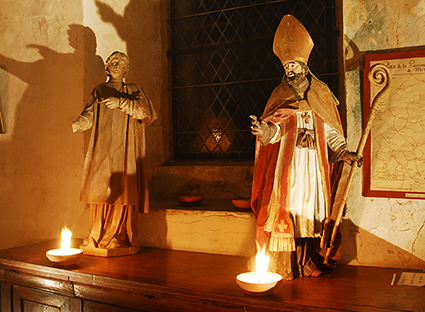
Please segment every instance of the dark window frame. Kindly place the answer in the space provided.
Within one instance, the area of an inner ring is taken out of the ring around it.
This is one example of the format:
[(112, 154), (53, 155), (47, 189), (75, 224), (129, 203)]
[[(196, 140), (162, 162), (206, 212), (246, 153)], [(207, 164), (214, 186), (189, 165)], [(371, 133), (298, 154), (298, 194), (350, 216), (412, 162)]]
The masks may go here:
[(341, 80), (341, 37), (338, 0), (286, 0), (280, 1), (241, 0), (183, 1), (169, 0), (169, 26), (171, 41), (170, 49), (167, 53), (171, 68), (170, 84), (171, 130), (170, 136), (172, 159), (177, 161), (188, 160), (194, 161), (229, 160), (245, 161), (253, 159), (255, 138), (250, 132), (250, 114), (260, 116), (272, 91), (281, 81), (283, 74), (283, 68), (278, 58), (273, 54), (272, 47), (274, 33), (282, 17), (286, 14), (292, 14), (300, 20), (310, 33), (315, 44), (309, 60), (309, 67), (318, 78), (326, 83), (340, 100), (343, 96)]

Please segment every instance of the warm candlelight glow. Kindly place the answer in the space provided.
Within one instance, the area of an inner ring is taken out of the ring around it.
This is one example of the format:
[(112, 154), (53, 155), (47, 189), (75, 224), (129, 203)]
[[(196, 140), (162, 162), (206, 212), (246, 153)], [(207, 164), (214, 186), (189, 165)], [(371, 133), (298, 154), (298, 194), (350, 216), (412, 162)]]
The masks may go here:
[(269, 263), (269, 255), (266, 255), (265, 251), (265, 247), (263, 245), (263, 248), (258, 248), (259, 247), (257, 243), (257, 248), (261, 250), (257, 251), (255, 262), (256, 272), (259, 279), (261, 280), (262, 276), (263, 278), (264, 276), (267, 271)]
[(267, 272), (268, 269), (270, 256), (267, 254), (264, 245), (262, 249), (257, 242), (257, 253), (255, 257), (255, 272), (251, 272), (239, 274), (236, 278), (237, 283), (248, 295), (263, 296), (268, 295), (273, 293), (274, 289), (278, 287), (282, 282), (282, 276), (276, 273)]
[(83, 249), (74, 248), (70, 248), (71, 242), (72, 232), (68, 228), (64, 227), (61, 234), (61, 249), (51, 249), (46, 252), (46, 257), (52, 262), (57, 263), (61, 265), (71, 265), (75, 264), (77, 260), (81, 257), (83, 253)]
[(61, 249), (64, 250), (69, 250), (71, 242), (72, 233), (67, 227), (63, 227), (65, 228), (62, 228), (61, 239)]

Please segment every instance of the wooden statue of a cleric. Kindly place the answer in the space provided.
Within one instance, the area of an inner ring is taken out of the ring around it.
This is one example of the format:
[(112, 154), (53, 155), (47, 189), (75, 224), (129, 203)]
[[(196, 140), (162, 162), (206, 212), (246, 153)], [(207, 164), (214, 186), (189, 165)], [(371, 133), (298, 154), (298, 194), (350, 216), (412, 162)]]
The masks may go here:
[(82, 113), (72, 124), (73, 132), (92, 129), (87, 155), (85, 161), (80, 200), (90, 205), (91, 223), (90, 233), (81, 246), (85, 254), (101, 256), (119, 256), (137, 253), (140, 248), (137, 236), (138, 211), (148, 212), (148, 191), (145, 158), (145, 125), (150, 123), (156, 119), (156, 114), (151, 102), (142, 89), (138, 85), (125, 83), (124, 79), (130, 67), (130, 63), (126, 54), (116, 51), (110, 55), (106, 61), (105, 68), (109, 80), (95, 87)]
[(327, 233), (330, 229), (333, 197), (331, 179), (332, 171), (336, 166), (329, 161), (328, 146), (338, 164), (351, 163), (355, 160), (361, 161), (356, 154), (347, 150), (339, 113), (337, 109), (338, 101), (325, 84), (317, 79), (309, 70), (307, 62), (314, 44), (308, 32), (300, 22), (292, 15), (285, 15), (276, 32), (273, 45), (274, 52), (282, 62), (285, 72), (285, 77), (272, 93), (267, 103), (260, 122), (256, 116), (252, 116), (252, 133), (257, 136), (252, 194), (252, 208), (256, 217), (256, 240), (259, 248), (266, 248), (270, 255), (272, 270), (289, 280), (301, 276), (319, 276), (323, 270), (323, 248), (327, 247)]

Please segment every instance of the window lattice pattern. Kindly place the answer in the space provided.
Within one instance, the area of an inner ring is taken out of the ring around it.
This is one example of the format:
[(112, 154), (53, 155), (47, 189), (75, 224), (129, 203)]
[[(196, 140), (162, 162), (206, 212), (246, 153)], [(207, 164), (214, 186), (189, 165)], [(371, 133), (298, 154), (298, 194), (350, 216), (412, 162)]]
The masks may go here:
[(171, 63), (171, 78), (172, 132), (173, 158), (177, 160), (192, 159), (253, 159), (255, 138), (250, 132), (250, 114), (260, 116), (273, 89), (280, 83), (284, 71), (279, 59), (273, 54), (272, 45), (274, 34), (280, 21), (285, 14), (292, 14), (300, 20), (310, 33), (315, 43), (309, 62), (310, 68), (317, 77), (327, 83), (334, 93), (338, 95), (338, 77), (337, 44), (339, 33), (337, 28), (335, 0), (296, 0), (278, 1), (244, 0), (188, 0), (182, 1), (170, 0), (170, 14), (171, 48), (168, 53)]

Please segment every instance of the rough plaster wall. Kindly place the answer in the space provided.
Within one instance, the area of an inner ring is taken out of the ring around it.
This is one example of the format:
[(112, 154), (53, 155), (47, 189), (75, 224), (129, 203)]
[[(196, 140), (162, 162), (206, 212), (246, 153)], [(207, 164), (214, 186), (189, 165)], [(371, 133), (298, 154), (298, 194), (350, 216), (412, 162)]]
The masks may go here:
[[(348, 210), (342, 228), (344, 240), (343, 249), (343, 263), (389, 267), (416, 268), (425, 269), (425, 200), (404, 200), (381, 198), (366, 198), (361, 195), (362, 189), (361, 172), (358, 171), (349, 194), (347, 204)], [(363, 57), (364, 53), (400, 48), (415, 47), (422, 48), (425, 43), (425, 34), (419, 30), (425, 28), (425, 1), (410, 1), (390, 0), (378, 1), (370, 0), (364, 1), (344, 0), (343, 7), (346, 99), (347, 97), (348, 144), (351, 149), (355, 150), (360, 139), (362, 128), (362, 79)]]
[(84, 203), (79, 202), (79, 195), (85, 151), (90, 133), (72, 133), (71, 123), (81, 111), (93, 87), (106, 79), (102, 62), (113, 50), (122, 50), (129, 55), (133, 66), (127, 81), (141, 84), (157, 109), (160, 119), (147, 129), (147, 154), (150, 176), (154, 165), (164, 161), (163, 133), (161, 116), (168, 114), (162, 103), (164, 89), (163, 76), (168, 74), (163, 67), (166, 61), (162, 38), (166, 29), (166, 12), (165, 1), (159, 0), (130, 1), (110, 0), (101, 1), (89, 0), (66, 1), (60, 0), (3, 0), (0, 16), (0, 31), (2, 42), (0, 49), (0, 99), (2, 103), (7, 134), (0, 134), (0, 216), (0, 249), (31, 243), (58, 237), (63, 225), (70, 227), (76, 237), (85, 237), (88, 231), (89, 215)]
[(15, 0), (2, 2), (0, 29), (2, 43), (0, 49), (0, 96), (3, 108), (7, 134), (0, 134), (0, 238), (0, 249), (60, 236), (61, 226), (76, 227), (84, 208), (78, 202), (80, 172), (82, 168), (81, 151), (83, 147), (82, 140), (72, 135), (70, 124), (76, 112), (80, 109), (83, 96), (83, 51), (81, 45), (77, 45), (76, 38), (83, 35), (83, 29), (77, 26), (72, 33), (68, 35), (69, 25), (74, 24), (82, 25), (82, 1), (45, 1)]

